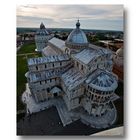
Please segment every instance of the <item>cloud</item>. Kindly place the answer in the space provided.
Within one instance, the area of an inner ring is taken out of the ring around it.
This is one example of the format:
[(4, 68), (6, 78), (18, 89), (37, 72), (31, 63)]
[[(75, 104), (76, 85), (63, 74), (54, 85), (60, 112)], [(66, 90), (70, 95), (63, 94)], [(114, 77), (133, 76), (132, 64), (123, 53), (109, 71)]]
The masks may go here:
[(24, 5), (20, 7), (26, 8), (30, 8), (37, 9), (37, 7), (35, 6), (28, 5)]
[(42, 22), (46, 25), (52, 24), (53, 23), (57, 23), (53, 20), (55, 19), (49, 18), (47, 18), (43, 17), (45, 18), (40, 17), (28, 16), (17, 16), (17, 25), (20, 25), (24, 23), (25, 26), (26, 24), (26, 27), (38, 27), (36, 26), (37, 24), (39, 28), (40, 23)]
[[(123, 18), (123, 6), (121, 5), (21, 5), (17, 6), (17, 25), (19, 25), (23, 24), (24, 27), (24, 22), (18, 22), (22, 20), (28, 22), (28, 21), (35, 26), (35, 23), (39, 23), (43, 20), (46, 19), (45, 21), (49, 28), (50, 27), (55, 27), (53, 26), (60, 27), (65, 27), (69, 26), (72, 22), (72, 20), (74, 24), (71, 25), (72, 28), (75, 23), (74, 23), (78, 18), (82, 21), (89, 23), (90, 21), (94, 21), (95, 22), (100, 20), (101, 21), (108, 21), (108, 23), (111, 23), (111, 21), (122, 21), (120, 22), (118, 22), (118, 25), (115, 26), (119, 26), (119, 24), (119, 23), (122, 24)], [(36, 26), (40, 26), (38, 25), (36, 24)], [(88, 23), (87, 26), (88, 28)]]

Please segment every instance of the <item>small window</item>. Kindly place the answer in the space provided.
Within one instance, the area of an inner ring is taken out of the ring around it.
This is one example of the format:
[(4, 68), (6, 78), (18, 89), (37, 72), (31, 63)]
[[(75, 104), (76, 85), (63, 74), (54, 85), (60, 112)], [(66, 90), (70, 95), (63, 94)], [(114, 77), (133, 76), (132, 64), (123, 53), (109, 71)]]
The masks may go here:
[(45, 68), (47, 68), (47, 67), (45, 63)]
[(81, 70), (83, 70), (83, 65), (81, 65)]
[(93, 100), (93, 93), (91, 96), (91, 100)]
[(62, 62), (60, 62), (60, 67), (62, 64)]
[(36, 66), (36, 70), (38, 70), (38, 66)]
[(53, 66), (54, 68), (54, 64), (53, 62)]
[(42, 84), (41, 80), (40, 82), (40, 86)]

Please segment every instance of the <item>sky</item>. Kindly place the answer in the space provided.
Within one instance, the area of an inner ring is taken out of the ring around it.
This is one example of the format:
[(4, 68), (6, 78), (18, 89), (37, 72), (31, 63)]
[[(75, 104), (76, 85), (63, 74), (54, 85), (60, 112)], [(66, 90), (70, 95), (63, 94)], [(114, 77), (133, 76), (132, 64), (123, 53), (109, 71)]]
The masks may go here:
[(116, 30), (123, 31), (123, 5), (17, 5), (17, 10), (16, 14), (17, 18), (17, 27), (39, 27), (41, 22), (43, 22), (46, 28), (75, 28), (75, 24), (78, 18), (80, 21), (82, 30), (83, 29), (95, 29), (112, 30)]

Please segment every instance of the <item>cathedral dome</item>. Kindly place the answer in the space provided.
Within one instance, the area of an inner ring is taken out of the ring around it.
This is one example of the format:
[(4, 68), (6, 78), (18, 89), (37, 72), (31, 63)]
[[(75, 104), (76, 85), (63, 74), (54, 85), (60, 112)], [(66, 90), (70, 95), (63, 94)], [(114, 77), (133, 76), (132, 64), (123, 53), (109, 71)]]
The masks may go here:
[(40, 24), (40, 28), (36, 33), (36, 35), (44, 36), (49, 35), (49, 33), (45, 27), (46, 26), (42, 23)]
[(66, 41), (66, 44), (70, 45), (79, 46), (87, 46), (88, 44), (87, 38), (85, 34), (80, 28), (80, 24), (79, 19), (76, 24), (76, 29), (73, 30), (69, 35)]

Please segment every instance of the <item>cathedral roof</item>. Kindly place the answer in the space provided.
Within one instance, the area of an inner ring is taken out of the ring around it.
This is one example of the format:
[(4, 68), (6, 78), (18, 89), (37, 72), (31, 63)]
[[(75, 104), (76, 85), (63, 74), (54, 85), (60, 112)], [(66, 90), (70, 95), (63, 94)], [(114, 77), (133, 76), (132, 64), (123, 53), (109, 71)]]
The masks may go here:
[(73, 30), (69, 35), (66, 42), (76, 44), (87, 44), (88, 43), (87, 38), (85, 34), (80, 28), (80, 24), (79, 19), (76, 24), (76, 29)]
[(111, 51), (94, 45), (91, 45), (89, 44), (90, 47), (82, 50), (82, 51), (72, 56), (77, 60), (78, 60), (84, 64), (89, 64), (90, 62), (98, 57), (103, 55), (106, 54), (113, 53)]
[(57, 48), (63, 51), (65, 50), (65, 41), (62, 40), (55, 37), (53, 37), (53, 38), (48, 41), (48, 42)]
[(92, 60), (98, 57), (99, 55), (96, 51), (96, 50), (91, 49), (87, 48), (89, 49), (85, 49), (75, 55), (74, 58), (75, 58), (81, 62), (85, 64), (87, 64)]
[(67, 89), (72, 90), (82, 83), (83, 83), (86, 78), (79, 72), (81, 71), (76, 70), (78, 69), (72, 68), (70, 69), (63, 74), (62, 73), (61, 79), (62, 79), (64, 83), (67, 88)]
[(36, 65), (46, 63), (52, 62), (56, 62), (61, 61), (68, 60), (71, 58), (66, 54), (62, 54), (64, 55), (56, 55), (44, 57), (30, 58), (28, 59), (28, 63), (29, 67), (31, 65)]

